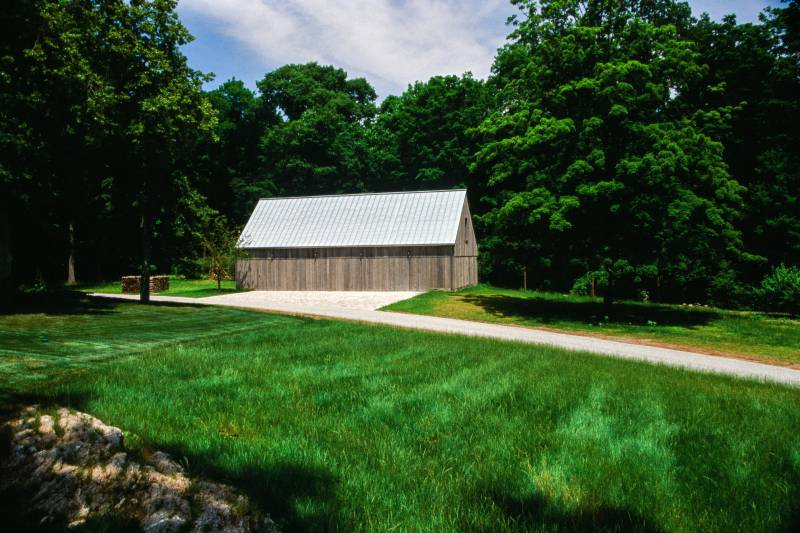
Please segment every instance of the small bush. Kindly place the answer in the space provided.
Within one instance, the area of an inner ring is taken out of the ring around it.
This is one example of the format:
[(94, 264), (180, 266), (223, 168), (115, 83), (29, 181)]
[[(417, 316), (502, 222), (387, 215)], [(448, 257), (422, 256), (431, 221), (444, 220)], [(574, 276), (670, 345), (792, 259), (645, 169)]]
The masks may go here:
[(762, 280), (761, 287), (757, 290), (760, 301), (765, 308), (770, 310), (787, 312), (795, 314), (800, 313), (800, 268), (794, 266), (788, 267), (781, 265), (776, 268)]
[(179, 258), (173, 262), (172, 274), (183, 279), (201, 279), (207, 277), (208, 271), (206, 267), (200, 259), (188, 257), (190, 258)]
[(595, 272), (588, 272), (576, 279), (570, 291), (571, 294), (585, 296), (591, 296), (592, 292), (592, 279), (595, 278), (596, 295), (601, 295), (608, 282), (608, 274), (604, 271), (597, 271)]
[(752, 286), (754, 284), (743, 282), (731, 268), (722, 268), (712, 279), (704, 302), (716, 307), (734, 309), (748, 309), (759, 305), (759, 299), (757, 293), (757, 287)]

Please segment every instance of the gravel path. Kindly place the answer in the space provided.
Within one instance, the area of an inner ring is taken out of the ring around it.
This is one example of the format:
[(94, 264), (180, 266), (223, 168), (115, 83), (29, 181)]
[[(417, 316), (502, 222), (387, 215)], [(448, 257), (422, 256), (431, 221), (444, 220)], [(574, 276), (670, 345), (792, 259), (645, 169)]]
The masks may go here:
[[(553, 346), (570, 350), (588, 352), (620, 358), (674, 366), (705, 372), (717, 373), (800, 386), (800, 370), (776, 366), (739, 359), (708, 355), (691, 352), (542, 330), (437, 317), (380, 311), (375, 308), (412, 296), (416, 293), (350, 293), (353, 299), (343, 297), (338, 300), (330, 293), (308, 293), (304, 297), (294, 296), (298, 293), (275, 293), (255, 291), (202, 298), (188, 298), (153, 296), (153, 301), (163, 301), (248, 308), (357, 321), (397, 327), (474, 336)], [(94, 294), (98, 296), (138, 300), (136, 295)], [(366, 297), (365, 294), (382, 296)]]

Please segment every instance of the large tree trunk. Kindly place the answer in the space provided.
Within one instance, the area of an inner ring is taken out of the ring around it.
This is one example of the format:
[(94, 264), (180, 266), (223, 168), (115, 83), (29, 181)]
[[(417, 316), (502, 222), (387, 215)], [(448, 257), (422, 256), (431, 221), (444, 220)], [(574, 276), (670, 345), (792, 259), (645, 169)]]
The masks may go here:
[(76, 285), (75, 260), (75, 236), (74, 225), (71, 221), (68, 226), (69, 238), (69, 252), (67, 264), (67, 276), (66, 285), (72, 286)]
[(145, 213), (141, 219), (142, 241), (142, 260), (140, 286), (140, 301), (144, 303), (149, 303), (150, 299), (149, 276), (150, 278), (150, 261), (151, 245), (150, 224), (149, 215)]

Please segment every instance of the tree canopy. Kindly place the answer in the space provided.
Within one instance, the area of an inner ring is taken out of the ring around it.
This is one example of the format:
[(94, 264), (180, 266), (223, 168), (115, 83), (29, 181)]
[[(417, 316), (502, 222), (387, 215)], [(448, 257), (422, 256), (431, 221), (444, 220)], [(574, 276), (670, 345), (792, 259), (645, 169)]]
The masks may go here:
[(666, 288), (687, 290), (712, 283), (726, 265), (746, 258), (735, 222), (741, 213), (743, 188), (729, 175), (721, 144), (710, 135), (705, 125), (718, 110), (688, 104), (682, 96), (706, 70), (692, 43), (678, 29), (687, 25), (687, 12), (672, 2), (621, 3), (548, 0), (540, 2), (519, 2), (524, 14), (495, 63), (495, 83), (501, 86), (499, 110), (480, 126), (482, 143), (473, 168), (485, 176), (495, 204), (482, 218), (494, 234), (506, 236), (496, 246), (515, 249), (519, 259), (541, 277), (555, 269), (567, 278), (553, 281), (564, 287), (584, 272), (598, 272), (611, 296), (616, 285), (631, 284), (660, 291)]
[(337, 67), (315, 63), (284, 65), (252, 82), (229, 80), (203, 91), (211, 77), (190, 68), (180, 48), (192, 39), (177, 17), (174, 0), (11, 0), (0, 20), (0, 181), (6, 193), (0, 197), (0, 278), (21, 282), (114, 277), (141, 269), (198, 275), (202, 268), (202, 231), (222, 219), (242, 224), (260, 196), (468, 187), (479, 239), (482, 279), (503, 285), (516, 285), (525, 267), (532, 286), (576, 291), (593, 278), (608, 297), (633, 297), (739, 305), (762, 289), (762, 278), (798, 265), (800, 254), (800, 97), (800, 2), (793, 0), (765, 10), (758, 23), (740, 23), (731, 15), (719, 21), (693, 15), (687, 3), (674, 0), (512, 0), (518, 11), (487, 80), (446, 74), (410, 84), (405, 92), (380, 99), (369, 82)]

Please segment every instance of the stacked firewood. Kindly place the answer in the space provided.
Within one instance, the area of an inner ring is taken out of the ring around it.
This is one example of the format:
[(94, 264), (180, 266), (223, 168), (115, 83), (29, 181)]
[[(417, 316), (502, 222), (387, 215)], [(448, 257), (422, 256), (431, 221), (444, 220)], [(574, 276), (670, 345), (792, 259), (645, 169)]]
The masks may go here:
[[(140, 291), (141, 276), (123, 276), (121, 279), (121, 287), (123, 293), (139, 293)], [(165, 291), (169, 289), (169, 277), (166, 275), (156, 275), (154, 276), (150, 276), (149, 281), (150, 292), (155, 293)]]

